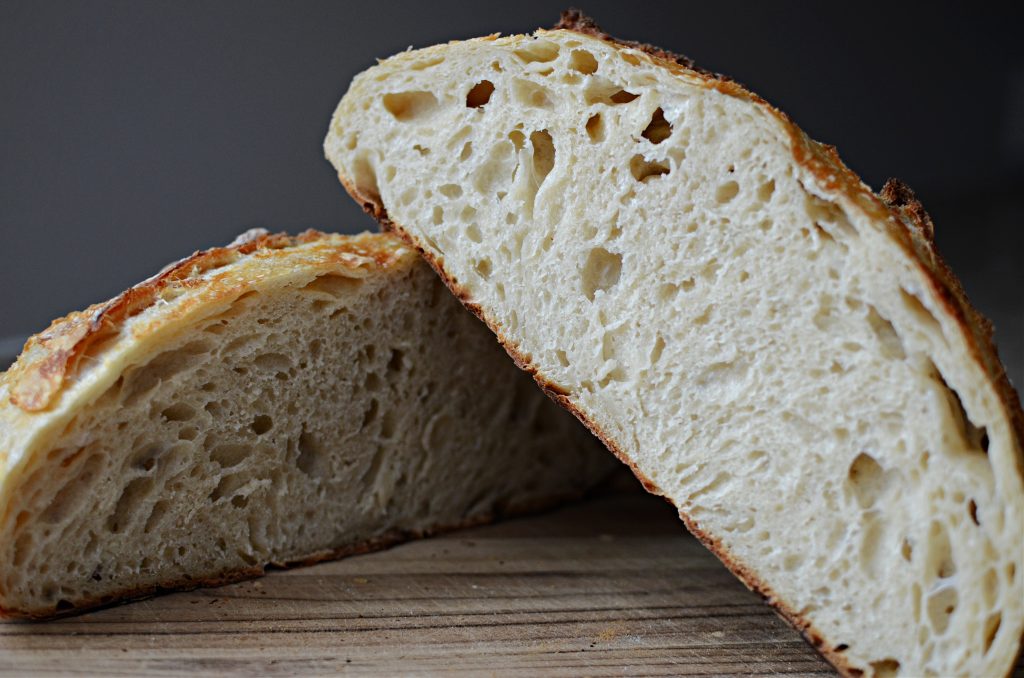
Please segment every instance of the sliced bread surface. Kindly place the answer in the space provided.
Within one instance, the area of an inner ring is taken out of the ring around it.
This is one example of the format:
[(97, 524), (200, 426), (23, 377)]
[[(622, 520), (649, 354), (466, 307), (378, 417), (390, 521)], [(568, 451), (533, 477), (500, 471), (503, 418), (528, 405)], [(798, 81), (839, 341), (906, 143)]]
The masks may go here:
[(579, 423), (548, 400), (510, 362), (491, 334), (457, 303), (412, 249), (392, 236), (367, 234), (351, 237), (308, 232), (296, 238), (252, 232), (230, 246), (198, 253), (104, 304), (64, 317), (30, 340), (18, 361), (0, 380), (0, 609), (7, 616), (44, 617), (172, 589), (227, 582), (261, 574), (266, 567), (306, 563), (377, 548), (410, 537), (489, 520), (498, 515), (534, 509), (582, 493), (615, 464)]
[(811, 141), (787, 116), (730, 80), (693, 68), (690, 61), (649, 46), (613, 40), (585, 18), (570, 12), (557, 29), (529, 36), (487, 37), (401, 53), (356, 77), (331, 121), (324, 148), (349, 193), (384, 224), (421, 250), (457, 296), (495, 331), (507, 349), (547, 392), (584, 421), (655, 492), (674, 502), (689, 529), (795, 625), (838, 669), (851, 676), (1004, 675), (1012, 668), (1024, 626), (1024, 497), (1021, 407), (992, 345), (990, 325), (974, 310), (932, 246), (932, 223), (907, 187), (892, 180), (878, 196), (841, 163), (834, 150)]

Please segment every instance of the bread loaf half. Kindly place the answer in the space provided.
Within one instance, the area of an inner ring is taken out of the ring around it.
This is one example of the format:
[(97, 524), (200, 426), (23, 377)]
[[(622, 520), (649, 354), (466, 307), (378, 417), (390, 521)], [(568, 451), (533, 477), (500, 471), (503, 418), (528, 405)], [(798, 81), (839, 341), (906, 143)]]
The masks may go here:
[(1024, 503), (1020, 406), (995, 352), (989, 325), (974, 311), (932, 247), (932, 224), (907, 187), (893, 181), (877, 196), (841, 163), (834, 150), (811, 141), (782, 113), (738, 85), (655, 48), (612, 40), (579, 14), (568, 14), (558, 29), (511, 37), (493, 36), (401, 53), (358, 76), (334, 113), (325, 148), (348, 191), (384, 224), (423, 251), (453, 291), (495, 331), (508, 350), (545, 390), (586, 423), (655, 492), (674, 502), (685, 522), (738, 576), (780, 610), (834, 665), (850, 676), (1000, 675), (1011, 669), (1024, 625)]
[(583, 491), (616, 465), (578, 422), (549, 401), (513, 366), (490, 333), (457, 303), (411, 248), (388, 235), (339, 236), (308, 232), (296, 238), (255, 232), (230, 246), (197, 253), (111, 301), (63, 318), (29, 341), (17, 363), (0, 378), (0, 609), (7, 616), (43, 617), (172, 589), (189, 588), (260, 575), (266, 567), (306, 563), (377, 548), (413, 536), (486, 521), (499, 514), (535, 509)]

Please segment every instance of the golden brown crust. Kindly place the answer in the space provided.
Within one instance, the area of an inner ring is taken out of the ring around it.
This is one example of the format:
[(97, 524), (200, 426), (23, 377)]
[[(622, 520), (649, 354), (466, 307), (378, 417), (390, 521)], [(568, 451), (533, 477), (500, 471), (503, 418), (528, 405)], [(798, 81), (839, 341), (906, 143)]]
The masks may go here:
[[(1024, 415), (1018, 395), (1009, 381), (995, 347), (991, 323), (971, 306), (958, 280), (936, 252), (933, 237), (935, 226), (906, 184), (890, 182), (878, 197), (841, 160), (835, 148), (811, 140), (787, 115), (731, 79), (694, 66), (691, 59), (644, 43), (617, 40), (601, 30), (594, 21), (577, 10), (565, 11), (555, 29), (569, 30), (602, 40), (615, 47), (644, 51), (654, 62), (673, 73), (699, 78), (702, 85), (759, 105), (776, 117), (790, 136), (795, 162), (808, 170), (825, 189), (845, 195), (871, 218), (887, 223), (900, 246), (917, 262), (945, 307), (965, 333), (969, 351), (995, 385), (1019, 441), (1024, 439)], [(612, 439), (574, 405), (563, 388), (549, 381), (487, 315), (443, 268), (443, 263), (422, 247), (406, 230), (393, 223), (379, 197), (362, 194), (346, 177), (338, 175), (343, 186), (365, 211), (379, 222), (383, 229), (397, 234), (424, 257), (461, 302), (487, 324), (519, 367), (530, 374), (550, 398), (572, 413), (628, 466), (648, 491), (673, 503), (618, 447)], [(861, 676), (864, 672), (849, 665), (842, 646), (830, 646), (821, 632), (780, 597), (748, 567), (731, 554), (718, 539), (702, 530), (697, 521), (675, 506), (688, 530), (722, 561), (727, 568), (768, 603), (844, 676)], [(1024, 454), (1018, 444), (1018, 465), (1024, 469)]]
[(206, 279), (204, 275), (252, 255), (273, 257), (275, 251), (313, 243), (324, 243), (323, 252), (342, 265), (346, 264), (344, 254), (351, 254), (372, 259), (383, 268), (396, 260), (394, 244), (372, 236), (342, 237), (309, 230), (297, 236), (250, 231), (228, 246), (200, 251), (166, 267), (155, 276), (129, 289), (107, 302), (56, 320), (45, 331), (30, 337), (16, 363), (0, 378), (9, 388), (11, 403), (26, 412), (39, 412), (49, 408), (70, 376), (74, 374), (80, 359), (92, 346), (120, 332), (125, 322), (162, 300), (172, 298), (189, 289), (217, 283)]
[(166, 593), (189, 591), (199, 588), (218, 587), (264, 576), (268, 569), (290, 569), (386, 549), (408, 541), (488, 524), (501, 520), (542, 512), (564, 503), (582, 498), (587, 492), (580, 491), (549, 496), (532, 502), (517, 504), (474, 516), (455, 523), (437, 525), (424, 529), (395, 529), (364, 541), (271, 564), (266, 568), (257, 566), (241, 568), (202, 578), (181, 579), (159, 585), (127, 589), (82, 602), (73, 607), (24, 610), (0, 608), (0, 618), (31, 621), (49, 620), (80, 614), (100, 608), (115, 606)]

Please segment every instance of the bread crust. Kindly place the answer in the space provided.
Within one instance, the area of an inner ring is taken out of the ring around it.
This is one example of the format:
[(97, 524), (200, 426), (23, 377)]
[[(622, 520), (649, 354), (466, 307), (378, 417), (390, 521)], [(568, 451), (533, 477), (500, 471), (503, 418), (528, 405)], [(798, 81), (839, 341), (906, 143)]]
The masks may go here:
[[(677, 75), (687, 75), (687, 80), (700, 79), (697, 84), (751, 102), (780, 121), (792, 144), (794, 162), (809, 171), (827, 191), (844, 195), (876, 222), (884, 223), (896, 242), (923, 273), (947, 313), (953, 317), (965, 337), (970, 356), (981, 367), (996, 390), (1016, 440), (1016, 463), (1019, 475), (1024, 476), (1024, 417), (1019, 396), (1010, 382), (993, 340), (993, 324), (971, 305), (958, 279), (937, 253), (934, 242), (934, 224), (907, 184), (891, 178), (878, 196), (841, 160), (835, 148), (812, 140), (786, 114), (730, 78), (696, 67), (691, 59), (648, 44), (617, 39), (602, 31), (594, 20), (575, 9), (566, 10), (552, 30), (567, 30), (601, 40), (618, 50), (639, 50), (648, 55), (653, 63)], [(488, 316), (461, 284), (445, 270), (443, 257), (435, 257), (400, 225), (392, 221), (379, 197), (360, 192), (353, 181), (339, 173), (341, 185), (384, 230), (395, 233), (423, 256), (460, 301), (489, 327), (519, 367), (530, 374), (549, 397), (576, 416), (613, 454), (629, 467), (647, 491), (671, 502), (688, 530), (738, 578), (761, 597), (843, 675), (859, 678), (865, 672), (849, 664), (842, 645), (834, 646), (805, 618), (714, 536), (706, 532), (630, 460), (613, 439), (572, 402), (564, 389), (551, 381), (505, 335), (501, 325)]]

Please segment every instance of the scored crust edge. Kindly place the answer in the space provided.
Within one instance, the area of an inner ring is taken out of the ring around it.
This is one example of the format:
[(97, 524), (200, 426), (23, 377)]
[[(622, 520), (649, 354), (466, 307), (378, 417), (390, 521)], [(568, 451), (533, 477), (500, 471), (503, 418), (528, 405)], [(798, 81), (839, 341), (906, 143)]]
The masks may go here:
[[(794, 162), (809, 171), (826, 191), (842, 193), (871, 218), (886, 222), (900, 247), (916, 263), (947, 312), (964, 333), (970, 356), (980, 365), (994, 387), (1017, 441), (1016, 471), (1024, 477), (1024, 409), (997, 353), (993, 324), (971, 305), (961, 283), (935, 249), (933, 221), (908, 185), (891, 177), (877, 196), (841, 159), (835, 147), (814, 141), (783, 112), (727, 76), (696, 67), (692, 59), (646, 43), (618, 39), (601, 30), (594, 20), (575, 8), (563, 11), (559, 22), (550, 30), (566, 30), (598, 39), (619, 50), (640, 50), (654, 63), (675, 74), (685, 73), (700, 79), (700, 85), (751, 102), (777, 119), (790, 137)], [(751, 568), (734, 556), (720, 540), (704, 531), (621, 451), (615, 441), (569, 400), (567, 392), (546, 377), (502, 330), (502, 326), (487, 314), (460, 283), (444, 269), (443, 257), (435, 257), (400, 225), (392, 221), (379, 197), (360, 192), (353, 181), (339, 173), (339, 181), (352, 198), (386, 231), (395, 234), (421, 254), (457, 298), (489, 327), (518, 367), (531, 375), (542, 390), (553, 400), (577, 417), (613, 454), (629, 468), (647, 490), (672, 504), (687, 529), (752, 591), (756, 593), (807, 640), (811, 646), (845, 676), (861, 677), (865, 671), (850, 665), (842, 651), (829, 644), (823, 634), (781, 598)], [(1024, 647), (1019, 639), (1014, 667), (1024, 654)]]

